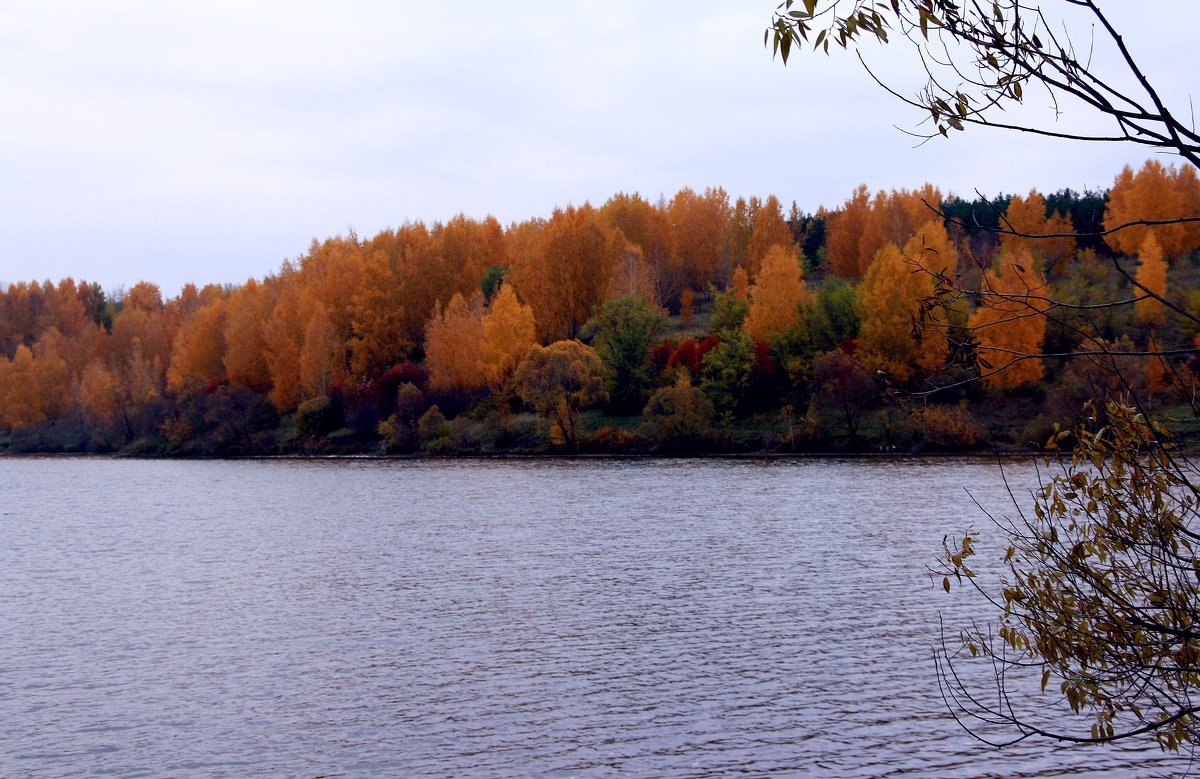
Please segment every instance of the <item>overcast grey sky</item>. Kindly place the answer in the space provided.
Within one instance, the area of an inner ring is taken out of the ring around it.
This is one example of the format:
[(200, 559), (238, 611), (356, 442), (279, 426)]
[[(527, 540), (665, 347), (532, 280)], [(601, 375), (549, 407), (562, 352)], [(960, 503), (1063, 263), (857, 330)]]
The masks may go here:
[[(761, 45), (775, 0), (611, 0), (601, 4), (530, 0), (491, 4), (376, 1), (160, 0), (8, 2), (0, 9), (0, 283), (72, 276), (112, 288), (148, 279), (174, 295), (183, 283), (235, 282), (272, 273), (316, 239), (355, 229), (361, 237), (407, 221), (493, 214), (504, 223), (548, 214), (556, 205), (603, 201), (618, 191), (670, 196), (682, 187), (723, 186), (732, 197), (773, 194), (808, 211), (841, 203), (860, 182), (873, 188), (917, 187), (926, 181), (962, 195), (1108, 186), (1122, 165), (1147, 159), (1141, 148), (1053, 142), (981, 129), (921, 146), (891, 126), (914, 128), (920, 117), (877, 89), (851, 56), (802, 56), (784, 68)], [(1200, 9), (1195, 0), (1107, 1), (1135, 55), (1178, 106), (1186, 106)], [(921, 85), (900, 51), (871, 49), (872, 62), (909, 93)], [(1030, 110), (1045, 110), (1037, 95)]]

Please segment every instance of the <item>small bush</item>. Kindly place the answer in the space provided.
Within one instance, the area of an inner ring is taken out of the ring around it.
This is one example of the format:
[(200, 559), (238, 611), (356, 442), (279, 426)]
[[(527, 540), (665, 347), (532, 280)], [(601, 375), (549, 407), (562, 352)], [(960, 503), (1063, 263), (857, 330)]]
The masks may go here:
[(308, 438), (317, 438), (322, 437), (342, 426), (341, 414), (337, 412), (330, 398), (324, 396), (320, 396), (301, 403), (297, 409), (295, 415), (301, 436)]
[(986, 439), (986, 432), (982, 426), (978, 424), (964, 405), (960, 404), (955, 406), (935, 405), (928, 406), (923, 410), (924, 435), (925, 441), (940, 448), (970, 448), (980, 446)]
[(713, 440), (715, 433), (716, 410), (714, 404), (700, 388), (692, 386), (685, 372), (673, 386), (661, 388), (654, 393), (644, 410), (645, 420), (639, 429), (639, 434), (655, 448), (673, 450), (706, 446)]

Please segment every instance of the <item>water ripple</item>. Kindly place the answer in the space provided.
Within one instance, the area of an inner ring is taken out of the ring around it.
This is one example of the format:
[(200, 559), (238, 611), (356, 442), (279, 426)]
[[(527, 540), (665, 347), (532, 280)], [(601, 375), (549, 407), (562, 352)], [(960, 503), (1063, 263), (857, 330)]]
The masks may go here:
[(839, 461), (167, 462), (0, 459), (6, 496), (0, 551), (0, 774), (6, 777), (129, 776), (323, 776), (651, 777), (794, 776), (1123, 776), (1185, 767), (1144, 745), (1088, 751), (1028, 742), (1000, 753), (963, 734), (942, 706), (931, 661), (940, 610), (950, 619), (973, 613), (931, 585), (923, 571), (947, 534), (986, 522), (966, 502), (964, 484), (986, 503), (1004, 503), (993, 465), (968, 461)]

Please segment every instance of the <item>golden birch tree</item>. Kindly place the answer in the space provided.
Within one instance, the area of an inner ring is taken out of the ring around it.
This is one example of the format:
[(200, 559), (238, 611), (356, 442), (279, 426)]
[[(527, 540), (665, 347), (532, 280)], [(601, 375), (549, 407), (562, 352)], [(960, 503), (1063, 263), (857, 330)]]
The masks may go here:
[(766, 254), (760, 271), (749, 290), (749, 312), (743, 325), (745, 331), (753, 340), (766, 343), (798, 322), (800, 318), (799, 307), (806, 293), (802, 269), (793, 250), (789, 247), (774, 244)]
[(1139, 250), (1140, 263), (1136, 272), (1136, 282), (1149, 292), (1138, 291), (1144, 296), (1135, 303), (1134, 310), (1136, 319), (1143, 324), (1152, 327), (1161, 325), (1164, 320), (1163, 302), (1147, 294), (1152, 293), (1160, 297), (1165, 297), (1167, 290), (1167, 263), (1162, 250), (1154, 233), (1147, 233)]
[(1045, 282), (1037, 268), (1037, 261), (1024, 244), (1000, 253), (996, 268), (985, 273), (980, 292), (980, 304), (967, 323), (975, 337), (982, 381), (987, 388), (1000, 390), (1012, 389), (1039, 381), (1044, 376), (1044, 364), (1037, 355), (1041, 353), (1046, 329)]
[(481, 295), (477, 293), (469, 303), (460, 293), (455, 293), (443, 311), (438, 306), (426, 329), (425, 342), (426, 366), (430, 373), (430, 385), (433, 390), (461, 394), (469, 394), (485, 386), (487, 380), (481, 354), (483, 338), (483, 309)]
[(506, 284), (502, 284), (494, 296), (489, 310), (482, 320), (482, 335), (480, 350), (484, 374), (491, 391), (500, 399), (506, 399), (510, 394), (509, 387), (512, 376), (520, 360), (536, 342), (536, 325), (532, 307), (521, 303), (512, 288)]

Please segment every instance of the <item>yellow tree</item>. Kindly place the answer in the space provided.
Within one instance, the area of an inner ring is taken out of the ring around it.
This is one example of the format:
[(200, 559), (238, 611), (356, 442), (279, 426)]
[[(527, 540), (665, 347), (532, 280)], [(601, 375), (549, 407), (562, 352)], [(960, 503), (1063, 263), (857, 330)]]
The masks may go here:
[(880, 250), (862, 282), (859, 300), (861, 324), (858, 346), (862, 363), (870, 369), (884, 371), (903, 383), (920, 374), (931, 374), (943, 366), (948, 353), (944, 319), (939, 309), (926, 310), (922, 305), (933, 296), (934, 282), (929, 269), (940, 270), (940, 261), (953, 259), (950, 242), (939, 246), (939, 239), (946, 234), (939, 224), (927, 223), (933, 225), (919, 231), (907, 244), (903, 252), (892, 242)]
[[(618, 228), (629, 242), (640, 249), (640, 262), (654, 290), (653, 297), (646, 296), (648, 301), (660, 305), (678, 285), (673, 286), (668, 267), (671, 248), (671, 232), (665, 210), (650, 203), (639, 195), (619, 193), (608, 200), (600, 210), (601, 217), (608, 226)], [(631, 290), (622, 290), (623, 294)], [(627, 249), (626, 262), (629, 258)]]
[(483, 309), (481, 296), (477, 293), (469, 302), (459, 293), (454, 294), (444, 311), (437, 307), (426, 328), (425, 343), (425, 363), (430, 375), (430, 386), (433, 390), (459, 394), (469, 394), (483, 387), (486, 381), (481, 354), (483, 338)]
[(364, 246), (352, 235), (314, 242), (296, 266), (285, 261), (279, 275), (264, 282), (274, 290), (274, 307), (263, 329), (263, 354), (271, 380), (270, 400), (281, 411), (290, 411), (303, 401), (323, 395), (335, 386), (344, 383), (348, 374), (349, 343), (352, 333), (352, 304), (364, 281)]
[(353, 300), (363, 282), (363, 248), (355, 235), (313, 242), (308, 253), (300, 259), (298, 267), (286, 262), (279, 276), (271, 281), (278, 289), (275, 305), (264, 331), (264, 354), (272, 382), (271, 401), (282, 411), (289, 411), (302, 401), (325, 395), (335, 386), (343, 384), (347, 376)]
[(84, 370), (80, 379), (78, 389), (79, 402), (85, 419), (93, 426), (113, 422), (122, 411), (124, 395), (118, 376), (102, 364), (101, 360), (90, 362)]
[(914, 230), (904, 244), (904, 254), (927, 272), (952, 274), (958, 263), (958, 254), (954, 243), (941, 220), (936, 217), (925, 222)]
[(4, 360), (5, 366), (0, 372), (0, 426), (19, 428), (61, 416), (67, 410), (69, 381), (66, 363), (57, 353), (58, 330), (50, 328), (31, 349), (23, 344), (17, 348), (12, 361)]
[(137, 400), (160, 393), (165, 385), (165, 374), (174, 335), (172, 324), (165, 313), (163, 301), (158, 286), (145, 282), (140, 282), (128, 290), (121, 302), (121, 307), (113, 322), (111, 336), (104, 342), (111, 363), (122, 375), (127, 387), (138, 385)]
[(769, 251), (774, 247), (791, 248), (794, 242), (790, 227), (784, 218), (780, 202), (774, 195), (770, 195), (765, 202), (759, 206), (754, 215), (752, 229), (748, 239), (746, 251), (747, 257), (747, 270), (751, 278), (756, 278), (761, 267)]
[(576, 340), (554, 342), (546, 347), (534, 346), (523, 358), (514, 375), (514, 382), (520, 397), (540, 414), (550, 418), (568, 449), (576, 448), (578, 440), (577, 417), (580, 411), (605, 399), (604, 367), (600, 358), (592, 348)]
[(94, 357), (100, 347), (102, 331), (86, 310), (82, 295), (88, 295), (87, 287), (77, 287), (74, 281), (68, 278), (52, 286), (48, 281), (43, 285), (44, 307), (42, 314), (44, 325), (38, 331), (31, 334), (35, 339), (50, 328), (56, 329), (62, 337), (57, 346), (59, 356), (64, 359), (73, 378), (79, 375), (88, 361)]
[[(1176, 182), (1178, 174), (1157, 160), (1148, 160), (1136, 174), (1127, 165), (1117, 178), (1109, 194), (1103, 223), (1106, 230), (1137, 220), (1169, 220), (1196, 214), (1186, 212), (1185, 192), (1181, 191)], [(1139, 251), (1148, 233), (1154, 233), (1164, 254), (1169, 257), (1176, 256), (1184, 250), (1187, 232), (1181, 223), (1155, 226), (1135, 225), (1111, 234), (1105, 239), (1114, 250), (1132, 256)]]
[[(669, 204), (667, 211), (672, 233), (670, 266), (678, 283), (676, 294), (686, 287), (701, 289), (726, 277), (729, 269), (725, 267), (726, 232), (730, 209), (727, 192), (719, 188), (710, 188), (699, 194), (686, 188), (676, 194)], [(674, 304), (674, 299), (666, 299), (667, 303)]]
[[(959, 263), (957, 250), (941, 219), (935, 216), (920, 224), (904, 246), (904, 254), (908, 259), (917, 263), (921, 270), (919, 275), (924, 277), (922, 289), (929, 288), (932, 295), (933, 279), (937, 274), (952, 274)], [(941, 308), (936, 306), (932, 308), (918, 308), (914, 315), (917, 325), (913, 335), (919, 343), (917, 367), (928, 376), (944, 368), (949, 351), (945, 313)], [(923, 212), (913, 204), (909, 213), (917, 214)], [(918, 201), (924, 210), (924, 202)], [(923, 303), (930, 299), (927, 295)], [(927, 191), (925, 197), (931, 196)]]
[(618, 262), (614, 265), (614, 273), (607, 286), (603, 296), (605, 300), (624, 295), (631, 295), (640, 298), (657, 307), (658, 303), (658, 293), (654, 270), (646, 260), (642, 248), (631, 241), (627, 241)]
[(0, 426), (18, 428), (42, 421), (46, 417), (36, 393), (35, 365), (32, 350), (22, 343), (17, 348), (11, 360), (4, 359), (0, 371)]
[(0, 356), (7, 357), (14, 354), (17, 346), (23, 343), (27, 345), (32, 333), (36, 316), (29, 300), (29, 285), (24, 282), (19, 282), (8, 286), (0, 297)]
[(468, 297), (476, 289), (487, 267), (504, 261), (489, 256), (489, 249), (497, 249), (493, 241), (490, 247), (485, 241), (483, 226), (478, 222), (460, 214), (443, 225), (435, 227), (434, 237), (438, 244), (442, 260), (442, 266), (451, 277), (447, 280), (454, 291)]
[(246, 284), (232, 292), (225, 306), (226, 310), (224, 337), (225, 347), (224, 362), (225, 374), (230, 382), (262, 392), (268, 391), (272, 385), (265, 352), (266, 342), (264, 329), (266, 317), (271, 305), (270, 289), (250, 278)]
[(603, 295), (625, 248), (626, 241), (620, 230), (607, 226), (593, 207), (587, 205), (555, 211), (542, 230), (530, 230), (514, 253), (511, 279), (517, 293), (534, 311), (541, 341), (575, 335), (597, 307), (603, 302)]
[[(420, 349), (425, 327), (438, 301), (448, 300), (454, 292), (455, 282), (440, 250), (440, 244), (422, 222), (415, 222), (394, 230), (386, 230), (376, 235), (363, 247), (369, 261), (364, 270), (364, 285), (351, 307), (354, 334), (366, 342), (357, 346), (355, 373), (364, 376), (387, 359), (384, 355), (392, 349), (386, 345), (390, 340), (393, 348), (406, 343), (409, 349)], [(393, 317), (399, 328), (397, 335), (387, 335)]]
[(224, 367), (226, 316), (224, 301), (218, 299), (209, 305), (197, 311), (181, 325), (174, 340), (167, 376), (167, 387), (175, 392), (199, 389), (211, 382), (223, 382), (226, 378)]
[(805, 295), (805, 285), (801, 266), (792, 250), (776, 244), (770, 248), (763, 261), (761, 269), (749, 291), (749, 311), (743, 326), (746, 333), (754, 340), (766, 343), (799, 321), (799, 306)]
[[(1136, 272), (1136, 281), (1149, 293), (1164, 297), (1167, 291), (1167, 263), (1157, 239), (1153, 233), (1147, 233), (1140, 248), (1139, 255), (1140, 264)], [(1160, 326), (1163, 321), (1163, 305), (1160, 300), (1150, 297), (1146, 297), (1135, 302), (1135, 316), (1138, 321), (1149, 326)]]
[(163, 309), (171, 341), (172, 348), (180, 328), (200, 310), (217, 300), (225, 297), (225, 291), (221, 286), (213, 284), (207, 285), (201, 289), (189, 282), (182, 289), (180, 295), (164, 302)]
[(300, 385), (304, 398), (309, 399), (328, 395), (331, 390), (342, 382), (345, 376), (345, 355), (344, 342), (335, 330), (335, 326), (324, 305), (318, 302), (311, 306), (298, 359)]
[(858, 263), (858, 277), (863, 277), (877, 253), (888, 242), (894, 243), (898, 246), (903, 246), (921, 225), (936, 217), (933, 210), (941, 205), (941, 192), (927, 183), (922, 189), (915, 191), (904, 190), (880, 191), (872, 199), (857, 237)]
[(385, 251), (373, 251), (367, 261), (364, 273), (365, 282), (353, 300), (352, 308), (351, 371), (358, 381), (369, 380), (381, 374), (394, 364), (408, 356), (414, 344), (405, 326), (407, 296), (400, 269), (394, 261), (395, 255)]
[(43, 409), (48, 419), (59, 418), (66, 414), (70, 404), (72, 380), (70, 368), (63, 355), (67, 340), (59, 332), (55, 326), (40, 335), (33, 348), (36, 366), (35, 392), (40, 396)]
[(311, 310), (319, 303), (323, 308), (330, 327), (330, 337), (341, 344), (342, 349), (347, 350), (352, 331), (353, 302), (364, 281), (364, 247), (352, 232), (348, 237), (334, 237), (319, 243), (315, 241), (307, 254), (300, 259), (297, 281), (301, 287), (302, 297), (306, 310)]
[(163, 388), (163, 371), (158, 357), (147, 358), (143, 351), (141, 341), (134, 339), (128, 363), (123, 369), (123, 381), (128, 397), (129, 402), (136, 405), (153, 401), (161, 397)]
[(269, 398), (280, 412), (292, 411), (304, 399), (300, 376), (300, 352), (307, 323), (302, 317), (299, 300), (298, 286), (294, 281), (295, 272), (285, 263), (282, 275), (271, 279), (270, 284), (278, 290), (270, 316), (263, 330), (264, 344), (264, 356), (271, 383)]
[[(1181, 200), (1180, 206), (1182, 214), (1191, 215), (1200, 215), (1200, 179), (1197, 175), (1195, 168), (1189, 165), (1181, 165), (1175, 176), (1175, 186)], [(1189, 222), (1183, 226), (1183, 237), (1182, 250), (1191, 251), (1200, 248), (1200, 222)]]
[(929, 221), (938, 219), (938, 213), (943, 203), (942, 191), (930, 183), (926, 183), (916, 190), (893, 190), (891, 203), (894, 214), (894, 234), (905, 240), (922, 225)]
[(511, 378), (520, 360), (536, 342), (536, 324), (532, 307), (520, 303), (515, 293), (509, 285), (503, 283), (494, 296), (489, 310), (482, 320), (482, 337), (480, 351), (485, 376), (489, 386), (498, 399), (506, 399)]
[(1030, 252), (1035, 258), (1043, 259), (1049, 264), (1056, 263), (1070, 256), (1076, 250), (1076, 240), (1067, 237), (1032, 239), (1011, 233), (1034, 236), (1067, 233), (1073, 232), (1073, 228), (1068, 219), (1058, 211), (1048, 216), (1044, 198), (1033, 188), (1026, 197), (1015, 196), (1011, 199), (1004, 217), (1005, 227), (1012, 231), (1001, 233), (1001, 251), (1013, 251), (1023, 245), (1027, 245)]
[(833, 272), (839, 276), (849, 279), (862, 279), (864, 269), (860, 267), (859, 254), (859, 242), (865, 228), (870, 207), (870, 195), (865, 184), (859, 186), (838, 211), (831, 212), (827, 218), (827, 260)]
[(895, 223), (896, 210), (892, 206), (891, 196), (885, 191), (881, 190), (873, 196), (865, 213), (865, 217), (857, 238), (857, 278), (863, 278), (878, 252), (889, 242), (901, 247), (910, 234)]
[(933, 288), (920, 268), (908, 260), (894, 243), (889, 243), (880, 250), (861, 282), (859, 300), (861, 326), (857, 345), (863, 364), (871, 370), (881, 370), (901, 381), (907, 381), (914, 375), (918, 344), (913, 336), (914, 317), (921, 300), (932, 295)]
[(1041, 380), (1044, 374), (1042, 359), (1032, 356), (1041, 353), (1046, 329), (1045, 283), (1037, 269), (1037, 262), (1027, 246), (1020, 245), (1001, 253), (996, 268), (985, 273), (979, 297), (980, 304), (967, 323), (976, 341), (982, 377), (985, 386), (994, 389), (1012, 389)]
[[(495, 267), (508, 268), (510, 261), (507, 237), (501, 223), (493, 216), (489, 215), (480, 225), (480, 237), (482, 256), (485, 274), (488, 267)], [(476, 280), (477, 285), (481, 280)]]
[[(730, 213), (726, 235), (725, 261), (728, 268), (744, 267), (747, 263), (748, 248), (753, 227), (754, 218), (757, 212), (744, 198), (738, 197)], [(751, 198), (751, 202), (755, 202), (755, 198)]]

